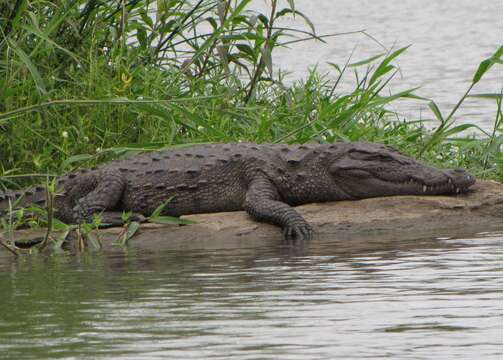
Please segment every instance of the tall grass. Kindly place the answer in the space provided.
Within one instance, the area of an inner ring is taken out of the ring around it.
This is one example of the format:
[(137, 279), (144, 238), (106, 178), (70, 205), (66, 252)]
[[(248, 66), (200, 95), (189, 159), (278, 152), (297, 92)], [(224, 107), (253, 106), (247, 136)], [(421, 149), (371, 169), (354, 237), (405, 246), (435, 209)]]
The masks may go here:
[[(410, 154), (444, 166), (465, 166), (478, 174), (502, 179), (500, 146), (503, 140), (501, 133), (501, 94), (471, 94), (472, 85), (455, 108), (445, 117), (432, 100), (429, 107), (437, 124), (432, 131), (419, 121), (408, 121), (387, 110), (390, 104), (402, 98), (430, 101), (415, 95), (415, 89), (390, 94), (387, 85), (397, 71), (394, 63), (407, 48), (393, 50), (368, 59), (349, 60), (345, 65), (332, 65), (338, 76), (334, 81), (312, 69), (304, 80), (287, 86), (274, 66), (274, 49), (300, 41), (324, 41), (325, 35), (318, 35), (308, 17), (297, 10), (293, 0), (270, 0), (267, 12), (261, 13), (250, 10), (250, 0), (114, 0), (110, 1), (82, 0), (61, 1), (17, 0), (0, 3), (0, 183), (7, 186), (20, 186), (48, 173), (54, 174), (103, 161), (123, 153), (196, 142), (223, 142), (245, 140), (260, 142), (327, 142), (363, 139), (391, 144)], [(464, 136), (462, 132), (475, 126), (454, 124), (452, 117), (467, 96), (477, 96), (497, 102), (494, 131), (482, 137)], [(492, 57), (483, 61), (474, 76), (473, 84), (478, 83), (491, 66), (500, 64), (503, 50), (499, 49)], [(282, 17), (303, 18), (309, 30), (286, 28), (277, 23)], [(343, 92), (339, 90), (340, 79), (355, 74), (354, 90)]]

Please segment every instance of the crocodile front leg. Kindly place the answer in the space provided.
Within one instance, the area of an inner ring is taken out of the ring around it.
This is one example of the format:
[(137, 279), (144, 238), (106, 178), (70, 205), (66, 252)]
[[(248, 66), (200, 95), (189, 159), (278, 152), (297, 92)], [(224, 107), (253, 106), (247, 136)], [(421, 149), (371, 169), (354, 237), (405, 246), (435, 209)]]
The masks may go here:
[[(123, 224), (120, 211), (114, 211), (122, 197), (126, 184), (126, 180), (120, 171), (114, 170), (94, 172), (74, 180), (70, 190), (73, 194), (72, 197), (77, 199), (73, 208), (74, 218), (77, 222), (91, 222), (94, 214), (101, 216), (103, 226), (115, 226)], [(80, 195), (85, 193), (85, 196)]]
[(272, 182), (264, 177), (260, 177), (253, 180), (250, 184), (245, 198), (244, 209), (257, 220), (274, 224), (281, 226), (284, 239), (294, 238), (295, 239), (309, 239), (312, 234), (312, 228), (304, 219), (301, 215), (296, 212), (292, 207), (287, 204), (280, 201), (280, 197), (276, 188)]

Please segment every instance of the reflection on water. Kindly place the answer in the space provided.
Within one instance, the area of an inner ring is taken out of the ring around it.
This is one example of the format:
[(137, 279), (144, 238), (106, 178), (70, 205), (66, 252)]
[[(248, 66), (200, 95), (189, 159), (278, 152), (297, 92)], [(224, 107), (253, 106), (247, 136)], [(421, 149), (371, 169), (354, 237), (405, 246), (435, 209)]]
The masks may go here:
[[(501, 15), (503, 11), (503, 2), (491, 0), (458, 0), (454, 1), (418, 0), (295, 0), (296, 8), (310, 17), (319, 34), (326, 34), (365, 30), (389, 49), (412, 45), (398, 60), (402, 73), (393, 82), (391, 88), (394, 92), (421, 86), (418, 94), (434, 99), (444, 112), (449, 112), (466, 90), (480, 62), (491, 55), (503, 44)], [(287, 49), (279, 49), (273, 60), (282, 68), (293, 73), (290, 78), (306, 78), (306, 67), (317, 65), (322, 72), (330, 70), (333, 76), (338, 76), (327, 63), (332, 62), (343, 65), (355, 47), (354, 62), (383, 52), (382, 46), (362, 34), (327, 39), (327, 44), (316, 42), (304, 42)], [(491, 128), (496, 112), (496, 105), (491, 101), (468, 99), (457, 116), (457, 120), (477, 124), (487, 129)], [(475, 93), (493, 92), (498, 94), (503, 86), (503, 66), (495, 66), (474, 89)], [(425, 103), (405, 102), (395, 109), (413, 118), (433, 119)], [(302, 25), (302, 18), (286, 21), (282, 25), (292, 27)], [(350, 89), (354, 83), (349, 72), (345, 88)], [(256, 1), (256, 6), (263, 9), (264, 2)]]
[(136, 243), (126, 250), (76, 256), (12, 260), (5, 252), (0, 252), (0, 359), (78, 358), (83, 359), (247, 358), (252, 359), (322, 359), (396, 356), (400, 358), (495, 358), (503, 354), (501, 343), (503, 271), (503, 235), (488, 234), (477, 239), (430, 239), (410, 241), (337, 241), (329, 239), (316, 239), (302, 246), (288, 245), (275, 241), (268, 243), (224, 243), (226, 247), (203, 250), (199, 243), (171, 249), (168, 242), (161, 251), (142, 250)]

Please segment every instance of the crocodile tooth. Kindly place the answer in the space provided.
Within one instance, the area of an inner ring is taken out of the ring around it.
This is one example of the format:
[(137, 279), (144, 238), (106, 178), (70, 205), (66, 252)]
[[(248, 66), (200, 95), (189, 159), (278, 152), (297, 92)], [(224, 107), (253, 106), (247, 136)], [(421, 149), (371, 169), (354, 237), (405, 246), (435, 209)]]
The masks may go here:
[(427, 190), (427, 186), (425, 185), (423, 185), (422, 190), (424, 194)]
[(460, 189), (458, 186), (456, 189), (456, 193), (460, 193)]
[(451, 184), (452, 183), (452, 179), (450, 177), (448, 180), (448, 184)]

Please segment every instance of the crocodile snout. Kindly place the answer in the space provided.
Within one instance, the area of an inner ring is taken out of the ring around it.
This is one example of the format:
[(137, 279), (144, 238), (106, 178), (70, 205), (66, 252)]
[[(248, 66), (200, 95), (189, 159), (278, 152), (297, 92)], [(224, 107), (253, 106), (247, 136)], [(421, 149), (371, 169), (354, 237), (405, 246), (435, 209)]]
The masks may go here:
[(455, 188), (461, 191), (465, 191), (476, 182), (475, 177), (465, 170), (457, 168), (458, 169), (450, 169), (445, 171), (445, 174), (448, 176)]

